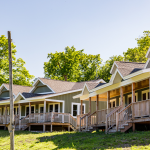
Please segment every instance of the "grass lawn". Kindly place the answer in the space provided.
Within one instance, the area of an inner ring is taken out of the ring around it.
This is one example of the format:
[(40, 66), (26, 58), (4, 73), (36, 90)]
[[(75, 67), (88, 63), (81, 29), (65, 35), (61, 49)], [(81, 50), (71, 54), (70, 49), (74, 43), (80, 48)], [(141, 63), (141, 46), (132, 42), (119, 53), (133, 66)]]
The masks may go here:
[[(150, 149), (150, 131), (143, 132), (139, 132), (131, 133), (133, 132), (127, 133), (118, 133), (106, 135), (105, 133), (101, 132), (88, 133), (70, 132), (63, 132), (43, 133), (36, 133), (25, 131), (16, 131), (15, 134), (15, 148), (16, 150), (20, 150), (25, 149), (25, 150), (29, 149), (36, 150), (44, 150), (48, 149), (55, 150), (61, 149), (59, 150), (86, 150), (111, 149)], [(0, 130), (0, 148), (1, 150), (5, 150), (9, 149), (9, 144), (10, 140), (9, 136), (9, 132), (7, 131)]]

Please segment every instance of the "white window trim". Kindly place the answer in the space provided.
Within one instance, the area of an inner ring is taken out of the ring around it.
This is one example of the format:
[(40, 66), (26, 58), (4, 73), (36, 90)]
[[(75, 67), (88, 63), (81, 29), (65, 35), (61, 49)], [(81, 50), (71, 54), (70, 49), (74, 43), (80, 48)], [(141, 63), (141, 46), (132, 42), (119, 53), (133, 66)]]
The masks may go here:
[[(54, 105), (55, 107), (55, 104), (58, 104), (58, 113), (60, 113), (60, 103), (52, 103), (48, 103), (48, 113), (49, 111), (49, 106), (52, 105), (53, 105), (53, 110), (54, 108), (55, 109)], [(54, 110), (52, 111), (55, 112)]]
[(142, 91), (141, 100), (143, 100), (143, 93), (146, 93), (146, 100), (148, 100), (148, 92), (150, 92), (148, 88), (147, 90)]
[[(13, 115), (17, 115), (17, 110), (18, 106), (14, 106), (15, 109), (16, 107), (16, 114)], [(18, 111), (19, 113), (19, 110)]]
[(38, 111), (40, 114), (40, 107), (43, 107), (44, 109), (44, 104), (39, 104)]
[(112, 107), (113, 105), (114, 100), (115, 102), (115, 108), (116, 106), (116, 97), (115, 99), (111, 99), (110, 101), (111, 105), (111, 108), (114, 108)]
[[(129, 105), (129, 97), (131, 97), (131, 103), (132, 101), (132, 94), (129, 94), (127, 97), (127, 102)], [(136, 102), (138, 102), (138, 93), (135, 93), (136, 98)]]
[[(74, 101), (71, 105), (71, 115), (75, 118), (77, 118), (77, 116), (73, 116), (73, 105), (77, 105), (77, 115), (81, 115), (79, 114), (80, 110), (80, 107), (81, 103), (74, 103)], [(84, 105), (84, 113), (85, 115), (86, 105), (86, 104), (81, 104)]]
[[(25, 108), (25, 117), (26, 115), (26, 107), (29, 107), (29, 105), (26, 105)], [(30, 105), (33, 106), (34, 106), (34, 114), (35, 112), (35, 105)]]

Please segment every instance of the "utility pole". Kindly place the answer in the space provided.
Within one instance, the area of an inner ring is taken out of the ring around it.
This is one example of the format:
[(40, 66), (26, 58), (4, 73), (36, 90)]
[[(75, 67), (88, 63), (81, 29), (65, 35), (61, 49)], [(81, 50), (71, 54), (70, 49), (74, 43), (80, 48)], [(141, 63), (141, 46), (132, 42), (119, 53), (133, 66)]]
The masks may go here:
[(8, 39), (9, 55), (9, 87), (10, 103), (10, 125), (8, 127), (10, 135), (10, 150), (14, 150), (14, 109), (13, 94), (13, 86), (12, 71), (12, 58), (11, 43), (11, 33), (12, 32), (8, 31)]

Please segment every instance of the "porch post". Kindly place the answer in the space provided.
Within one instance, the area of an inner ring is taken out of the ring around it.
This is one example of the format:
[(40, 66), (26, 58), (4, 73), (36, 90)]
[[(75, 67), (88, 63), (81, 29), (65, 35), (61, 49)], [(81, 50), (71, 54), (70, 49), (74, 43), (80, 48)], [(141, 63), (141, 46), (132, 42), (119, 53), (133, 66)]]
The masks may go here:
[[(134, 107), (133, 103), (135, 102), (135, 83), (132, 83), (132, 118), (134, 118)], [(133, 123), (133, 133), (135, 130), (135, 123)]]
[[(89, 114), (91, 114), (91, 97), (89, 97)], [(89, 126), (91, 123), (91, 117), (89, 117)]]
[(110, 108), (110, 91), (108, 91), (107, 94), (107, 109)]
[(31, 120), (31, 102), (29, 102), (29, 124)]
[(46, 100), (44, 100), (44, 123), (46, 119), (45, 117), (46, 117), (45, 113), (46, 115)]
[(7, 124), (7, 105), (5, 105), (5, 124)]
[(123, 105), (123, 87), (120, 87), (120, 105)]
[(81, 105), (80, 108), (81, 106), (80, 111), (81, 116), (82, 114), (82, 110), (83, 112), (82, 108), (83, 104), (83, 100), (80, 101)]
[(18, 110), (19, 122), (19, 131), (21, 128), (21, 119), (20, 121), (21, 117), (20, 106), (20, 102), (18, 105)]
[(99, 95), (96, 95), (96, 124), (98, 124), (98, 116), (99, 104)]
[(91, 97), (89, 97), (89, 114), (91, 114)]
[(150, 98), (150, 77), (149, 79), (149, 100)]

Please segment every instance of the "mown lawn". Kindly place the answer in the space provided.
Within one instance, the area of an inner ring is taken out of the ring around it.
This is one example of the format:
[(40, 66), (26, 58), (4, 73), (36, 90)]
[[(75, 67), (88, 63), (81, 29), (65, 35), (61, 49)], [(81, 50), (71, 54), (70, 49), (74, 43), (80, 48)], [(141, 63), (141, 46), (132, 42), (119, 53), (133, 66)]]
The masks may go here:
[[(63, 132), (43, 133), (36, 133), (25, 131), (19, 132), (21, 131), (16, 131), (15, 134), (15, 148), (16, 150), (20, 150), (25, 149), (25, 150), (29, 149), (36, 150), (44, 150), (48, 149), (55, 150), (61, 149), (59, 150), (80, 150), (111, 149), (150, 149), (150, 131), (130, 133), (118, 133), (106, 135), (105, 133), (101, 132), (88, 133), (70, 132)], [(6, 131), (0, 130), (0, 148), (1, 150), (5, 150), (9, 149), (9, 140), (10, 140), (8, 131)]]

